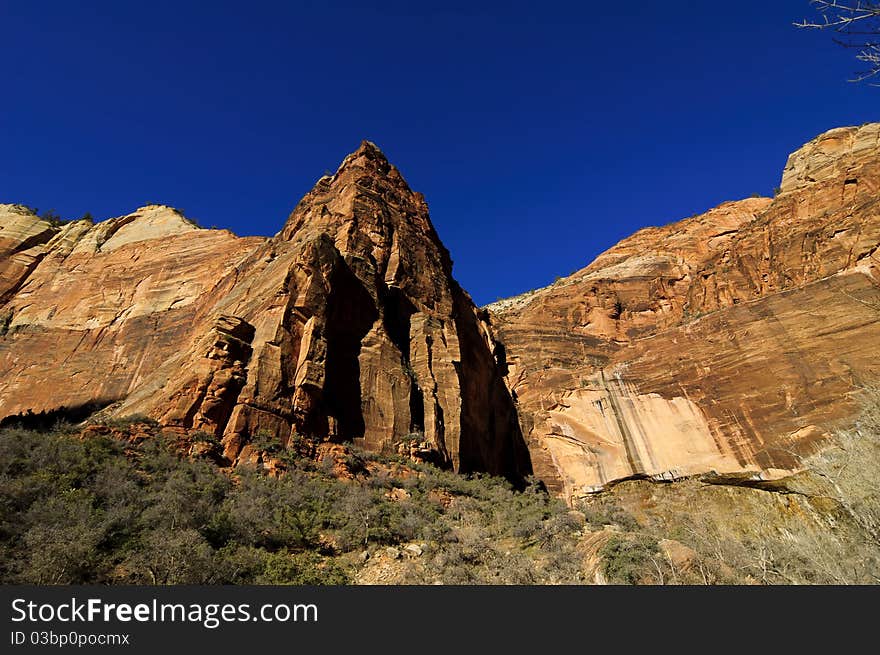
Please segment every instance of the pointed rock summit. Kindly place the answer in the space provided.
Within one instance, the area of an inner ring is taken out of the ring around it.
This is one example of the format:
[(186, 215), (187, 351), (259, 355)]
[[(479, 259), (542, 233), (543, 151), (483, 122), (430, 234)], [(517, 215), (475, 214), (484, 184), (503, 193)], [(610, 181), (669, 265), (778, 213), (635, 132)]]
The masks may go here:
[(271, 239), (239, 239), (226, 232), (198, 230), (170, 208), (150, 205), (128, 216), (87, 227), (65, 237), (45, 229), (31, 217), (16, 218), (14, 242), (41, 241), (31, 258), (16, 265), (10, 300), (0, 307), (0, 416), (101, 405), (111, 415), (148, 414), (170, 428), (205, 431), (221, 441), (224, 458), (230, 463), (259, 460), (259, 452), (250, 444), (258, 434), (286, 447), (294, 437), (357, 442), (372, 450), (392, 452), (414, 441), (436, 461), (462, 471), (478, 470), (511, 475), (530, 474), (530, 464), (491, 330), (469, 297), (452, 278), (450, 258), (432, 226), (423, 196), (413, 191), (375, 145), (366, 141), (330, 176), (323, 177), (298, 204), (279, 233)]

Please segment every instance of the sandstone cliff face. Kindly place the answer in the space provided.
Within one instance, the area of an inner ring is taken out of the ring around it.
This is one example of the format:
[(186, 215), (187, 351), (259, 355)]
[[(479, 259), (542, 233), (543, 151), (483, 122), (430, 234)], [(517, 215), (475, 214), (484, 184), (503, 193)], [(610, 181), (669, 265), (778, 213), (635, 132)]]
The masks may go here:
[(373, 144), (366, 142), (302, 199), (275, 238), (239, 238), (225, 231), (199, 229), (170, 207), (153, 205), (97, 225), (84, 221), (52, 226), (22, 206), (0, 205), (0, 418), (59, 409), (76, 416), (103, 406), (105, 415), (148, 414), (170, 429), (206, 431), (219, 439), (227, 462), (261, 462), (255, 436), (287, 445), (296, 434), (327, 441), (353, 440), (370, 449), (389, 452), (413, 434), (421, 435), (418, 450), (459, 471), (483, 470), (512, 476), (535, 472), (555, 491), (571, 499), (627, 477), (670, 479), (701, 473), (762, 478), (780, 477), (798, 468), (800, 457), (821, 446), (831, 425), (851, 415), (853, 387), (880, 374), (876, 354), (880, 345), (880, 123), (828, 131), (790, 156), (777, 197), (734, 201), (662, 228), (645, 228), (601, 255), (591, 265), (547, 288), (477, 309), (451, 276), (451, 260), (431, 224), (425, 202)]
[(373, 450), (392, 450), (407, 434), (420, 433), (440, 462), (462, 471), (477, 470), (517, 475), (530, 473), (530, 464), (491, 330), (451, 274), (451, 259), (431, 226), (426, 204), (375, 146), (365, 141), (332, 176), (323, 177), (298, 205), (276, 238), (238, 238), (228, 232), (198, 229), (170, 208), (154, 206), (94, 226), (83, 221), (56, 228), (18, 207), (3, 206), (0, 259), (0, 417), (97, 404), (113, 415), (148, 414), (167, 426), (207, 431), (222, 440), (225, 457), (231, 462), (260, 459), (251, 442), (255, 435), (270, 436), (285, 445), (294, 434), (329, 440), (354, 440)]
[(228, 232), (197, 230), (172, 209), (150, 205), (130, 215), (94, 225), (85, 220), (55, 227), (18, 208), (7, 209), (1, 220), (7, 226), (28, 224), (29, 233), (39, 233), (30, 248), (22, 250), (23, 242), (11, 259), (0, 260), (6, 298), (0, 308), (4, 328), (0, 340), (0, 418), (30, 410), (36, 412), (94, 404), (101, 405), (124, 398), (189, 338), (204, 304), (211, 299), (217, 280), (228, 275), (256, 243), (253, 239), (239, 240)]
[(567, 498), (587, 493), (613, 480), (634, 476), (667, 479), (707, 472), (777, 477), (797, 468), (800, 457), (820, 445), (830, 424), (851, 415), (853, 386), (880, 375), (877, 353), (880, 349), (880, 217), (878, 211), (880, 177), (880, 123), (860, 127), (836, 129), (813, 140), (788, 158), (778, 196), (726, 203), (706, 213), (660, 228), (645, 228), (601, 255), (591, 265), (547, 288), (490, 305), (492, 324), (507, 347), (510, 386), (515, 394), (536, 473)]

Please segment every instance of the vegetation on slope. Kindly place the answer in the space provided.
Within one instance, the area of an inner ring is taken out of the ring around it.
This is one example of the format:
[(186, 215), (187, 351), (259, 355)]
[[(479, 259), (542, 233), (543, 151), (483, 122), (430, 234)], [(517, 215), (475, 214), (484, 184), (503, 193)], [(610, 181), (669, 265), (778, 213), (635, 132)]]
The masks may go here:
[(301, 584), (391, 583), (396, 584), (557, 584), (603, 582), (626, 584), (857, 584), (880, 582), (880, 393), (874, 392), (860, 420), (836, 435), (835, 445), (806, 462), (811, 470), (763, 488), (689, 480), (663, 484), (640, 480), (626, 481), (567, 508), (536, 483), (516, 492), (506, 480), (484, 476), (461, 476), (410, 459), (374, 455), (349, 447), (280, 449), (266, 444), (280, 468), (239, 467), (233, 471), (185, 453), (206, 452), (206, 435), (166, 432), (146, 419), (79, 428), (61, 426), (53, 430), (0, 429), (0, 583)]
[(404, 582), (483, 583), (577, 582), (581, 573), (574, 545), (583, 521), (535, 485), (518, 493), (503, 479), (477, 476), (467, 478), (423, 464), (399, 462), (350, 451), (344, 464), (357, 474), (350, 481), (339, 478), (330, 459), (320, 462), (287, 454), (288, 472), (276, 478), (245, 467), (227, 472), (210, 463), (181, 456), (180, 436), (163, 434), (156, 426), (135, 422), (113, 425), (113, 436), (64, 428), (43, 432), (9, 428), (0, 431), (0, 581), (5, 583), (292, 584), (337, 584), (351, 582), (371, 558), (403, 564), (418, 556), (421, 580), (401, 574)]

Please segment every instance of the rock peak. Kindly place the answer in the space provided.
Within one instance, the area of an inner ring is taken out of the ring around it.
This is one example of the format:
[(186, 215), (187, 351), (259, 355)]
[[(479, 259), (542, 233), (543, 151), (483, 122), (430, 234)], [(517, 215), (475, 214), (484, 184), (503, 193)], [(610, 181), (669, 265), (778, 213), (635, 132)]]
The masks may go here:
[(132, 213), (109, 220), (113, 222), (118, 222), (120, 226), (136, 223), (140, 225), (162, 225), (182, 231), (188, 231), (199, 228), (193, 220), (187, 218), (182, 210), (168, 205), (151, 203), (138, 208)]
[(369, 152), (380, 156), (385, 158), (384, 154), (378, 146), (373, 142), (363, 138), (358, 148), (355, 152), (357, 153), (364, 152)]
[(0, 214), (10, 213), (11, 214), (24, 215), (37, 216), (36, 211), (26, 205), (14, 203), (0, 203)]
[(149, 203), (137, 208), (133, 214), (137, 214), (148, 211), (165, 210), (183, 217), (183, 213), (179, 209), (163, 203)]
[(333, 177), (336, 178), (340, 177), (342, 173), (354, 169), (360, 169), (368, 171), (372, 174), (387, 175), (392, 171), (396, 171), (395, 167), (390, 163), (385, 155), (375, 143), (367, 140), (363, 140), (356, 150), (344, 158)]
[[(368, 140), (363, 140), (358, 148), (344, 158), (334, 174), (320, 177), (312, 188), (300, 201), (276, 237), (285, 242), (307, 225), (312, 232), (322, 231), (335, 236), (346, 229), (344, 225), (353, 221), (360, 223), (362, 219), (370, 223), (375, 222), (378, 216), (382, 216), (380, 223), (410, 221), (417, 215), (421, 232), (434, 241), (436, 236), (427, 215), (427, 208), (422, 195), (413, 191), (397, 168), (391, 164), (376, 144)], [(392, 212), (386, 211), (391, 207), (396, 209)], [(384, 227), (378, 230), (384, 234)]]

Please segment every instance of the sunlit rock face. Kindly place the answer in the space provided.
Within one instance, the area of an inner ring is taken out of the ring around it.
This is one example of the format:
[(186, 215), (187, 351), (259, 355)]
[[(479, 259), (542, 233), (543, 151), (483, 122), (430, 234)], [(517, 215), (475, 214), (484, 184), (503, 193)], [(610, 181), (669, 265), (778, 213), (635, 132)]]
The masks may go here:
[(530, 473), (529, 459), (498, 354), (499, 348), (483, 315), (451, 276), (451, 260), (431, 224), (423, 196), (410, 190), (400, 173), (372, 143), (365, 142), (330, 176), (323, 177), (296, 207), (279, 234), (272, 238), (239, 238), (227, 231), (198, 229), (170, 207), (147, 206), (130, 215), (93, 225), (85, 220), (56, 228), (19, 206), (0, 206), (0, 418), (25, 413), (98, 406), (108, 415), (148, 414), (166, 426), (206, 431), (222, 440), (225, 459), (234, 464), (256, 434), (286, 444), (294, 434), (335, 441), (352, 440), (374, 450), (389, 451), (410, 434), (421, 434), (440, 462), (461, 471), (480, 470), (520, 477)]
[(505, 346), (510, 381), (536, 473), (557, 491), (571, 498), (631, 476), (665, 479), (711, 471), (777, 478), (798, 467), (799, 458), (821, 445), (830, 427), (854, 413), (853, 388), (880, 375), (880, 211), (880, 123), (834, 130), (815, 139), (790, 156), (776, 197), (729, 202), (702, 214), (659, 228), (645, 228), (613, 247), (585, 268), (547, 288), (489, 305), (494, 330)]
[(372, 143), (365, 142), (300, 201), (276, 237), (240, 238), (227, 231), (200, 229), (170, 207), (152, 205), (101, 223), (50, 224), (20, 205), (0, 205), (0, 419), (40, 411), (78, 416), (99, 409), (108, 416), (148, 414), (170, 429), (204, 431), (220, 440), (226, 463), (257, 460), (255, 436), (285, 445), (296, 435), (337, 442), (352, 440), (375, 451), (394, 451), (415, 433), (438, 462), (460, 471), (481, 470), (520, 478), (533, 472), (554, 491), (570, 499), (631, 476), (665, 480), (709, 472), (759, 478), (781, 477), (798, 468), (800, 457), (822, 446), (835, 423), (853, 416), (855, 387), (880, 375), (880, 220), (877, 209), (880, 180), (880, 124), (831, 130), (790, 155), (777, 196), (731, 202), (668, 226), (643, 229), (599, 256), (592, 264), (549, 287), (479, 309), (453, 279), (451, 260), (429, 220), (427, 205)]
[(226, 279), (262, 239), (238, 239), (227, 231), (198, 230), (173, 209), (154, 205), (142, 208), (132, 214), (93, 225), (85, 220), (54, 227), (21, 207), (3, 206), (0, 210), (1, 234), (34, 235), (11, 247), (13, 254), (0, 257), (0, 299), (0, 418), (21, 413), (106, 404), (126, 398), (191, 340), (203, 319), (206, 305), (213, 301), (219, 280)]

